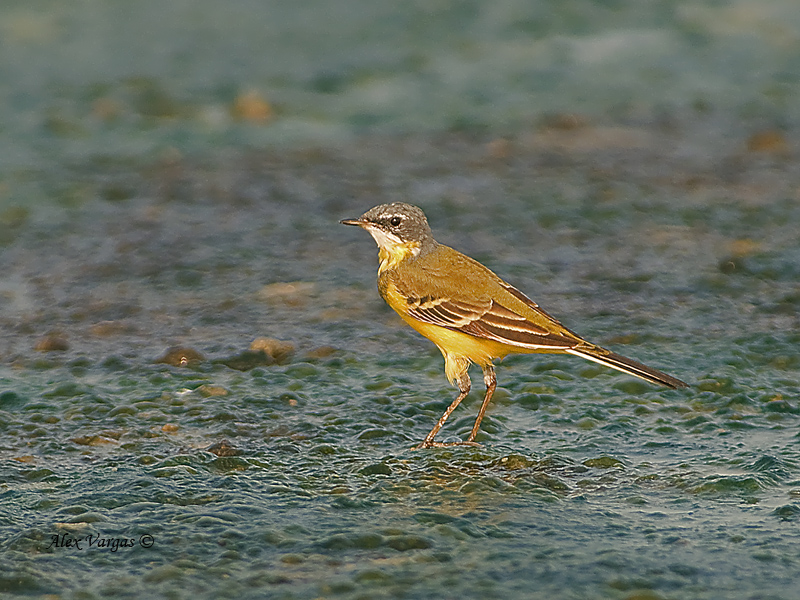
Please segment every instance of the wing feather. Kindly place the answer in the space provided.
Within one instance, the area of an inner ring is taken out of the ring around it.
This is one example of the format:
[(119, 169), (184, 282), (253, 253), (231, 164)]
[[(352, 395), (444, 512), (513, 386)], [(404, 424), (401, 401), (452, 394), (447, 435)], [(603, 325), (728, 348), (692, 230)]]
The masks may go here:
[[(448, 298), (428, 298), (414, 299), (409, 302), (409, 315), (423, 322), (433, 324), (481, 338), (527, 349), (565, 349), (576, 345), (576, 339), (559, 334), (560, 325), (554, 321), (555, 327), (553, 331), (534, 323), (527, 318), (493, 300), (489, 300), (483, 303), (465, 302)], [(530, 300), (525, 304), (533, 304)]]

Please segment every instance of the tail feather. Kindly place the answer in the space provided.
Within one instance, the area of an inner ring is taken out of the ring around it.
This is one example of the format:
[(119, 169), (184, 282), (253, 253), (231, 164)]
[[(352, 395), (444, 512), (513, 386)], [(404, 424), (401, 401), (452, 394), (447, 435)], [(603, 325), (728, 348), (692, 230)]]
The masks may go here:
[(640, 378), (650, 382), (673, 388), (687, 388), (688, 384), (676, 378), (631, 359), (596, 346), (569, 348), (566, 352)]

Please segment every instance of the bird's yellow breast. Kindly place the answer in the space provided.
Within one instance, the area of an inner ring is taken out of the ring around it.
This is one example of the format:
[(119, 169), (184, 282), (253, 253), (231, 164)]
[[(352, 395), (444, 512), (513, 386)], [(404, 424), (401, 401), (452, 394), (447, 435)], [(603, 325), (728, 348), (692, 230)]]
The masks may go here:
[(379, 251), (379, 259), (380, 263), (379, 270), (379, 275), (395, 267), (403, 261), (410, 257), (414, 256), (419, 250), (420, 246), (419, 242), (409, 242), (400, 244), (384, 245), (380, 246)]

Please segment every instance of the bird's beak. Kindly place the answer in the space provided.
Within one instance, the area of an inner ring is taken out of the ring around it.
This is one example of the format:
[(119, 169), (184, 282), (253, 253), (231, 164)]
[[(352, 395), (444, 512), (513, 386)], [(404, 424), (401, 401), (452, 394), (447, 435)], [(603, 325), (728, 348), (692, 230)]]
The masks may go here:
[(380, 248), (391, 248), (403, 242), (396, 234), (385, 231), (383, 227), (376, 223), (363, 217), (356, 219), (345, 219), (340, 221), (341, 224), (358, 226), (364, 229), (373, 237)]

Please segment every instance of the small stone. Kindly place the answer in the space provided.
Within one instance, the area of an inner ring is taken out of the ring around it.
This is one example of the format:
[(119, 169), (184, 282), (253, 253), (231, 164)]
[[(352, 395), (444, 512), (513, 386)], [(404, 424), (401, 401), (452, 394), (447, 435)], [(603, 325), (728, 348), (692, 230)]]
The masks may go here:
[(95, 336), (100, 337), (109, 337), (131, 332), (135, 329), (129, 324), (123, 321), (102, 321), (92, 325), (90, 328), (90, 333)]
[(0, 224), (11, 229), (18, 229), (24, 225), (29, 220), (30, 212), (27, 208), (16, 206), (12, 206), (0, 212)]
[(774, 130), (766, 130), (751, 135), (747, 142), (747, 149), (751, 152), (778, 154), (787, 154), (789, 151), (789, 145), (785, 137), (781, 132)]
[(588, 126), (589, 122), (587, 118), (581, 115), (573, 113), (556, 113), (546, 115), (542, 120), (540, 124), (541, 129), (559, 130), (566, 131), (583, 128)]
[(36, 343), (34, 349), (39, 352), (63, 352), (69, 350), (69, 345), (65, 337), (57, 333), (50, 333)]
[(217, 386), (204, 384), (197, 388), (197, 392), (204, 397), (223, 396), (229, 395), (229, 391), (221, 386)]
[(232, 111), (233, 116), (238, 119), (255, 122), (259, 122), (263, 123), (269, 121), (273, 116), (273, 111), (271, 105), (263, 98), (259, 92), (252, 90), (241, 94), (235, 99)]
[(295, 348), (292, 343), (286, 342), (271, 338), (260, 337), (253, 340), (250, 346), (250, 351), (260, 351), (265, 353), (277, 363), (281, 363), (290, 357), (294, 352)]
[(377, 463), (375, 464), (369, 465), (362, 468), (359, 472), (359, 474), (366, 475), (392, 475), (392, 470), (390, 466), (383, 463)]
[(720, 272), (727, 275), (737, 274), (746, 274), (748, 271), (746, 263), (742, 256), (731, 256), (726, 258), (725, 258), (718, 263), (718, 268)]
[(215, 363), (222, 364), (232, 369), (240, 371), (248, 371), (257, 367), (271, 365), (275, 363), (274, 359), (265, 352), (260, 350), (256, 351), (247, 350), (238, 354), (222, 359), (214, 361)]
[(486, 151), (488, 156), (495, 159), (499, 159), (508, 158), (512, 152), (512, 146), (510, 141), (504, 138), (496, 138), (486, 144)]
[(166, 433), (174, 433), (178, 431), (179, 427), (177, 424), (169, 423), (167, 423), (162, 426), (161, 430)]
[(582, 462), (586, 467), (604, 469), (624, 466), (620, 460), (607, 456), (603, 456), (601, 457), (588, 459)]
[(322, 346), (313, 349), (306, 353), (306, 359), (322, 359), (327, 358), (335, 354), (340, 350), (332, 346)]
[(300, 306), (304, 304), (314, 292), (316, 287), (313, 282), (308, 282), (296, 281), (294, 282), (278, 282), (266, 285), (258, 292), (260, 298), (269, 302), (277, 304), (282, 303), (291, 306)]
[(398, 551), (403, 552), (411, 550), (427, 549), (432, 547), (432, 543), (428, 539), (414, 535), (400, 535), (387, 539), (386, 545)]
[(228, 440), (224, 439), (206, 448), (207, 451), (220, 457), (230, 457), (240, 455), (241, 451), (235, 448)]
[(757, 252), (761, 249), (761, 244), (758, 242), (751, 239), (743, 238), (745, 239), (738, 239), (731, 241), (728, 245), (730, 252), (733, 257), (742, 257), (751, 255)]
[(185, 347), (171, 347), (160, 357), (154, 362), (157, 364), (167, 364), (178, 367), (190, 367), (204, 361), (205, 357), (199, 352), (191, 348)]
[(108, 445), (118, 443), (114, 440), (100, 435), (93, 435), (91, 436), (82, 436), (70, 439), (69, 441), (79, 445), (90, 446), (97, 446)]
[(123, 111), (122, 105), (114, 99), (107, 97), (101, 97), (92, 102), (91, 108), (91, 112), (94, 117), (102, 121), (111, 121), (116, 119), (122, 115)]

